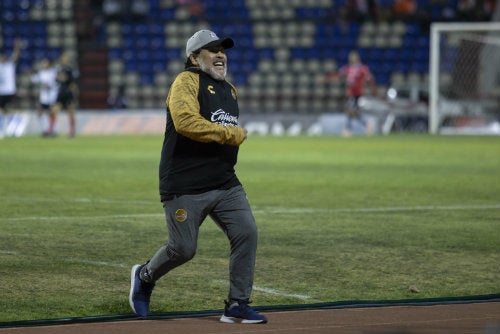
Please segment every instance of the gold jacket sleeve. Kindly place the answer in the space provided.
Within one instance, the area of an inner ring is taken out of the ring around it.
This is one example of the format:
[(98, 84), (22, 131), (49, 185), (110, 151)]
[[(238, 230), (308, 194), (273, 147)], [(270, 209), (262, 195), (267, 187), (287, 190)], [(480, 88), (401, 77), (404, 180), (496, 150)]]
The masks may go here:
[(185, 71), (178, 76), (172, 85), (166, 101), (167, 107), (170, 111), (174, 126), (177, 132), (182, 135), (193, 140), (201, 142), (216, 142), (220, 144), (226, 144), (235, 146), (239, 146), (246, 138), (244, 129), (240, 127), (230, 126), (223, 126), (209, 121), (199, 114), (200, 108), (198, 100), (199, 80), (199, 76), (194, 73)]

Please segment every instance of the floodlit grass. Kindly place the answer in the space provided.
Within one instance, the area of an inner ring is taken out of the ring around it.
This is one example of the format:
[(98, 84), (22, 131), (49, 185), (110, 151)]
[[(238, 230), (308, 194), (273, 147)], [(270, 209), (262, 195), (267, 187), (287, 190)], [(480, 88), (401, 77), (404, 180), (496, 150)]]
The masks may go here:
[[(309, 137), (284, 138), (251, 136), (241, 147), (237, 172), (246, 189), (259, 226), (260, 237), (253, 299), (255, 305), (275, 305), (341, 301), (447, 297), (500, 293), (500, 137), (441, 137), (421, 135), (382, 137)], [(0, 322), (23, 320), (131, 313), (128, 305), (129, 271), (132, 264), (145, 262), (167, 238), (162, 209), (158, 194), (157, 173), (162, 136), (90, 136), (73, 139), (8, 138), (0, 142)], [(198, 252), (191, 262), (173, 271), (159, 281), (153, 294), (151, 307), (153, 312), (220, 309), (227, 294), (228, 243), (224, 236), (208, 219), (202, 227)], [(409, 292), (409, 285), (418, 287), (419, 293)]]

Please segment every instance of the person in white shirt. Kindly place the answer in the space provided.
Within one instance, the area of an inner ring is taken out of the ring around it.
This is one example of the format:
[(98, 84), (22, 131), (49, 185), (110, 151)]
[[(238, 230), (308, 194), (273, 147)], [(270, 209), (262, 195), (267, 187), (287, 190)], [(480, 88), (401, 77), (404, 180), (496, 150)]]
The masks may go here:
[(14, 43), (14, 48), (9, 58), (4, 52), (0, 53), (0, 137), (4, 136), (6, 125), (5, 115), (8, 112), (7, 107), (12, 100), (16, 93), (16, 67), (20, 52), (21, 46), (21, 41), (17, 39)]
[(39, 62), (39, 70), (31, 76), (31, 81), (39, 86), (39, 97), (38, 116), (41, 123), (42, 133), (44, 136), (48, 131), (48, 115), (57, 99), (58, 93), (58, 89), (57, 76), (58, 72), (56, 67), (52, 65), (51, 61), (47, 57)]

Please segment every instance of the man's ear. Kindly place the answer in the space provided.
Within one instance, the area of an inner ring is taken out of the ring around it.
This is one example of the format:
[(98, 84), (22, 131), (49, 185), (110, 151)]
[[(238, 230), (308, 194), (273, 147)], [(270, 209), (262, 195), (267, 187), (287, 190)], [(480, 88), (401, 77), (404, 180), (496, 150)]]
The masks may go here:
[(197, 65), (195, 66), (199, 65), (197, 58), (198, 58), (195, 54), (191, 54), (189, 57), (193, 65)]

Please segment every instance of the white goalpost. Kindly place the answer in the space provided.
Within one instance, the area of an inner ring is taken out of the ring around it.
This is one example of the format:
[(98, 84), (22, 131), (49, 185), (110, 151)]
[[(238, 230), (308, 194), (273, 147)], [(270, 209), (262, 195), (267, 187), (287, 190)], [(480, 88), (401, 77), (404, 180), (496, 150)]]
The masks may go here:
[(431, 27), (429, 81), (429, 130), (430, 134), (445, 133), (461, 133), (461, 129), (474, 127), (484, 132), (500, 132), (500, 126), (498, 122), (500, 118), (500, 22), (483, 22), (471, 23), (456, 22), (452, 23), (433, 23)]

